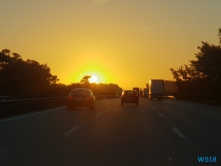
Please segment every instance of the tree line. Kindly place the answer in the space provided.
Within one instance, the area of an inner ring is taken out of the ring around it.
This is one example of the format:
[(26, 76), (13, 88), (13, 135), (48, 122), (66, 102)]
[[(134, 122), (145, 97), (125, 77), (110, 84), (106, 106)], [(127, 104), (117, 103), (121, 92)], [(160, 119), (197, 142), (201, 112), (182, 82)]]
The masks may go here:
[(214, 45), (207, 42), (202, 41), (201, 43), (202, 45), (197, 47), (199, 51), (198, 53), (195, 53), (196, 60), (189, 60), (190, 64), (188, 65), (181, 65), (178, 69), (170, 68), (177, 87), (176, 97), (182, 99), (194, 100), (199, 101), (205, 101), (210, 100), (221, 101), (221, 28), (218, 28), (219, 45)]
[[(67, 96), (73, 88), (91, 88), (95, 95), (111, 95), (120, 96), (123, 89), (116, 84), (101, 84), (90, 83), (89, 80), (92, 76), (87, 75), (82, 78), (79, 83), (74, 83), (67, 85), (58, 83), (59, 80), (57, 76), (51, 74), (50, 69), (47, 64), (41, 64), (35, 60), (23, 60), (19, 54), (11, 52), (9, 49), (3, 49), (0, 53), (0, 96), (12, 96), (15, 98), (47, 97), (60, 96)], [(195, 54), (196, 60), (190, 60), (190, 65), (181, 65), (178, 69), (170, 68), (177, 88), (176, 98), (200, 101), (212, 100), (221, 101), (221, 28), (218, 28), (219, 45), (210, 44), (202, 41), (202, 45), (198, 47), (199, 52)]]
[(0, 53), (0, 96), (11, 96), (14, 98), (29, 98), (44, 97), (67, 96), (73, 88), (91, 88), (95, 95), (108, 94), (115, 95), (121, 93), (122, 89), (116, 84), (91, 84), (88, 80), (91, 76), (84, 76), (79, 83), (73, 83), (69, 85), (58, 83), (59, 79), (56, 75), (52, 75), (50, 69), (47, 64), (41, 64), (35, 60), (29, 60), (31, 59), (23, 60), (22, 57), (18, 53), (14, 53), (7, 49), (3, 49)]

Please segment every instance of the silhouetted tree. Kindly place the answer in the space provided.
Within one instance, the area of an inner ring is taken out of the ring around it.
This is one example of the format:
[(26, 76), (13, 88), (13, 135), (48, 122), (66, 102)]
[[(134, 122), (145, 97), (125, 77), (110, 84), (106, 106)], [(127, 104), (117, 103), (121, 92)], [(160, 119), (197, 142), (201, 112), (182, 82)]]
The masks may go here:
[(221, 28), (218, 29), (219, 42), (221, 45)]
[(122, 88), (121, 88), (116, 84), (111, 83), (109, 84), (100, 83), (98, 84), (94, 83), (90, 83), (89, 80), (92, 77), (88, 75), (85, 76), (81, 79), (80, 84), (73, 84), (69, 85), (69, 87), (76, 88), (82, 87), (86, 88), (90, 88), (94, 94), (95, 95), (104, 95), (111, 94), (111, 95), (116, 97), (117, 95), (118, 97), (121, 92), (122, 92)]
[(211, 45), (206, 42), (202, 42), (202, 46), (197, 48), (201, 51), (199, 53), (195, 54), (197, 59), (196, 61), (192, 60), (190, 61), (192, 64), (196, 69), (198, 71), (202, 74), (204, 81), (203, 80), (205, 95), (211, 98), (216, 99), (220, 98), (221, 92), (221, 64), (221, 47), (219, 46)]
[(57, 76), (50, 73), (50, 68), (46, 65), (48, 64), (40, 64), (36, 61), (27, 59), (29, 60), (24, 61), (19, 54), (15, 53), (11, 54), (10, 50), (6, 49), (4, 49), (0, 54), (0, 87), (1, 85), (0, 93), (1, 95), (5, 95), (12, 94), (16, 96), (33, 96), (42, 94), (46, 92), (51, 84), (55, 84), (58, 80)]
[(15, 97), (37, 97), (60, 96), (65, 96), (69, 94), (72, 89), (76, 88), (80, 88), (82, 87), (91, 89), (95, 95), (99, 95), (103, 93), (111, 94), (112, 96), (116, 96), (116, 94), (120, 94), (123, 90), (116, 84), (102, 84), (90, 83), (89, 80), (92, 76), (87, 75), (83, 77), (79, 83), (73, 83), (69, 85), (57, 84), (58, 80), (57, 76), (50, 73), (50, 68), (45, 64), (41, 64), (34, 60), (27, 59), (25, 62), (18, 53), (12, 53), (9, 49), (5, 49), (0, 52), (0, 95), (12, 95)]
[[(221, 93), (221, 58), (221, 47), (219, 46), (211, 45), (206, 42), (202, 42), (202, 46), (198, 46), (199, 52), (194, 55), (198, 59), (196, 60), (190, 60), (190, 65), (186, 65), (182, 66), (176, 70), (172, 68), (170, 68), (171, 71), (173, 76), (176, 81), (176, 84), (178, 88), (178, 94), (182, 95), (185, 99), (185, 97), (190, 98), (190, 96), (193, 98), (200, 98), (200, 97), (204, 98), (206, 97), (212, 99), (220, 99)], [(219, 29), (219, 36), (221, 33), (221, 29)]]
[(86, 86), (90, 84), (89, 79), (92, 77), (88, 75), (87, 75), (85, 76), (81, 79), (80, 83), (86, 85)]
[(10, 51), (11, 50), (5, 49), (4, 50), (3, 49), (1, 53), (0, 51), (0, 70), (1, 70), (7, 65), (11, 62)]
[(50, 90), (49, 93), (50, 91), (50, 96), (66, 96), (70, 93), (72, 89), (68, 88), (70, 87), (64, 84), (59, 83), (57, 84), (53, 84), (50, 86)]

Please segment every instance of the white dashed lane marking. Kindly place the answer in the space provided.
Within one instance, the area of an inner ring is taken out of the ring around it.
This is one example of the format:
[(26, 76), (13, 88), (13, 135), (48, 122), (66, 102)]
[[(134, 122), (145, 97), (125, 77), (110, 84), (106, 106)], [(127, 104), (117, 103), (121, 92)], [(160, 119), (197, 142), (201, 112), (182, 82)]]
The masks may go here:
[(185, 138), (186, 139), (194, 146), (205, 156), (209, 156), (205, 153), (195, 144), (186, 136), (176, 127), (175, 127), (171, 121), (162, 114), (161, 114), (159, 110), (152, 106), (152, 108), (156, 110), (159, 116), (160, 116), (169, 122), (171, 126), (174, 126), (170, 128), (181, 138)]
[(164, 117), (161, 113), (158, 113), (159, 116)]
[(73, 133), (78, 129), (81, 127), (79, 126), (77, 126), (72, 129), (64, 133), (63, 136), (65, 136), (65, 137)]
[(185, 137), (185, 135), (176, 127), (172, 127), (172, 128), (177, 135), (181, 137)]
[[(81, 125), (76, 126), (68, 131), (64, 133), (63, 134), (64, 137), (66, 137), (75, 132), (82, 127), (86, 125), (94, 119), (91, 119), (91, 120), (86, 123), (85, 123)], [(99, 117), (100, 115), (108, 111), (112, 108), (112, 106), (108, 108), (104, 111), (97, 114), (95, 118)]]
[(99, 115), (98, 113), (96, 117), (98, 117), (102, 114), (104, 113), (102, 112), (99, 113)]

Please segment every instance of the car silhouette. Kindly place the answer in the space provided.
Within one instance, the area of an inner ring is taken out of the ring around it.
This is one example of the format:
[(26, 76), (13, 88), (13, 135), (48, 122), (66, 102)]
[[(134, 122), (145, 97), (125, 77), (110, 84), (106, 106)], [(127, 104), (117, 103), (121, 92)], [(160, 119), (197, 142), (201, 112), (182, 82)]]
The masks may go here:
[(139, 98), (138, 94), (136, 90), (125, 90), (122, 92), (121, 99), (121, 105), (123, 105), (125, 103), (136, 103), (137, 106), (139, 103)]
[(70, 93), (68, 99), (67, 108), (70, 109), (74, 108), (75, 107), (89, 107), (90, 109), (94, 109), (95, 107), (96, 98), (95, 97), (90, 89), (82, 88), (75, 88), (77, 89), (73, 89)]

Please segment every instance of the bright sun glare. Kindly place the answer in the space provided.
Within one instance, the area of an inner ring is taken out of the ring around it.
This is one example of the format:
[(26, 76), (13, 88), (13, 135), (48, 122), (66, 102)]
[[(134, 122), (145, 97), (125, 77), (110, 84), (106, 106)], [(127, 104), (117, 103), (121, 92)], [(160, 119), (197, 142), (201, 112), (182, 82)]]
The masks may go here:
[(92, 75), (90, 79), (89, 80), (90, 83), (97, 83), (97, 77), (93, 75)]

